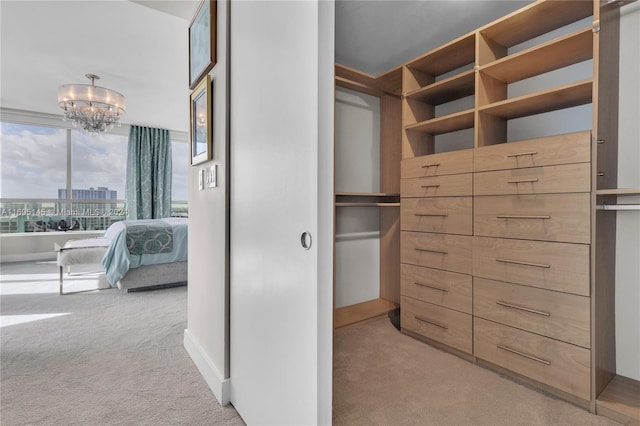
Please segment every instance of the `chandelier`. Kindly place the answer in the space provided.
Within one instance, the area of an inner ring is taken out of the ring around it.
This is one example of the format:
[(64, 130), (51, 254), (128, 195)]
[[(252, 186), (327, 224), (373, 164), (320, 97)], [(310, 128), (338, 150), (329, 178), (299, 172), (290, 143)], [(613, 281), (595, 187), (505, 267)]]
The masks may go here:
[(95, 86), (95, 81), (101, 78), (95, 74), (85, 74), (87, 78), (91, 80), (91, 85), (77, 84), (72, 84), (60, 86), (58, 92), (58, 104), (64, 111), (64, 121), (71, 121), (74, 127), (78, 127), (89, 133), (96, 135), (109, 129), (113, 128), (114, 124), (120, 124), (119, 119), (125, 112), (125, 97), (120, 93), (103, 87)]

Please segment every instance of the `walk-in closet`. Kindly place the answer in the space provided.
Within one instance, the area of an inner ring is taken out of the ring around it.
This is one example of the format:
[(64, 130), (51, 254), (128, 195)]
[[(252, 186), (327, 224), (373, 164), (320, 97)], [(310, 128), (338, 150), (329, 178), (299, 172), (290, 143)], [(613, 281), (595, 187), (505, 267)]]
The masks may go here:
[(640, 3), (623, 1), (549, 1), (522, 2), (523, 7), (475, 29), (464, 28), (459, 36), (409, 59), (398, 66), (377, 74), (336, 62), (334, 329), (381, 317), (395, 319), (399, 310), (401, 333), (594, 412), (631, 425), (640, 420), (640, 261), (640, 203), (639, 51)]

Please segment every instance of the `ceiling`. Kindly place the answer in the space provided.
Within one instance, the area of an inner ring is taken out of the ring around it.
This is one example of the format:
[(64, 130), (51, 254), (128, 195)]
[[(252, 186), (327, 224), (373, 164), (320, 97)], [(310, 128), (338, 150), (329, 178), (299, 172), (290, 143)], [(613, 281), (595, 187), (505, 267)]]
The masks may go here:
[(525, 0), (424, 0), (420, 1), (392, 0), (336, 0), (336, 62), (368, 73), (372, 75), (377, 75), (396, 67), (418, 56), (522, 7), (532, 1)]
[[(199, 4), (199, 0), (154, 0), (44, 1), (0, 0), (1, 30), (1, 51), (0, 102), (2, 107), (47, 113), (61, 114), (57, 104), (57, 87), (63, 84), (89, 83), (84, 76), (87, 72), (102, 76), (98, 84), (121, 92), (127, 97), (127, 113), (123, 121), (127, 123), (186, 131), (188, 127), (188, 25)], [(377, 75), (529, 3), (525, 0), (453, 0), (443, 1), (367, 0), (336, 0), (336, 62)]]

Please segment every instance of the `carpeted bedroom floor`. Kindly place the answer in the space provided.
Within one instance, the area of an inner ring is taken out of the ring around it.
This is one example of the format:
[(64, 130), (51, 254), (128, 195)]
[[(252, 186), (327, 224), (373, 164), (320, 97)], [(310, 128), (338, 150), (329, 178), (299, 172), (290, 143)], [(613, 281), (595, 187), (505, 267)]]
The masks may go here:
[[(59, 296), (55, 262), (2, 264), (0, 285), (1, 339), (0, 423), (4, 426), (25, 425), (240, 425), (244, 424), (232, 406), (221, 407), (218, 403), (183, 347), (183, 334), (187, 324), (187, 287), (182, 287), (126, 294), (115, 289)], [(97, 275), (88, 274), (70, 279), (68, 289), (97, 286)]]

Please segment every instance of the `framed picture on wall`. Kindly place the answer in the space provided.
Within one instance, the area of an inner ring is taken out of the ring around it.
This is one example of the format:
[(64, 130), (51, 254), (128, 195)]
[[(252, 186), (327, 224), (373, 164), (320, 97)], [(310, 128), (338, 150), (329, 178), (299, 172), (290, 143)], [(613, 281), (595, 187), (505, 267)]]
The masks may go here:
[(195, 15), (189, 27), (189, 88), (194, 89), (198, 84), (204, 75), (208, 73), (216, 63), (216, 42), (217, 4), (216, 0), (203, 0), (199, 6)]
[(212, 93), (213, 89), (210, 76), (206, 75), (190, 94), (190, 129), (189, 134), (191, 158), (191, 164), (194, 165), (208, 161), (212, 159), (213, 145), (212, 135), (213, 133)]

